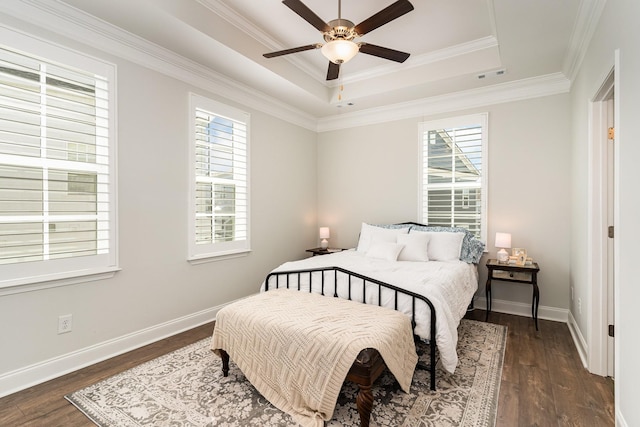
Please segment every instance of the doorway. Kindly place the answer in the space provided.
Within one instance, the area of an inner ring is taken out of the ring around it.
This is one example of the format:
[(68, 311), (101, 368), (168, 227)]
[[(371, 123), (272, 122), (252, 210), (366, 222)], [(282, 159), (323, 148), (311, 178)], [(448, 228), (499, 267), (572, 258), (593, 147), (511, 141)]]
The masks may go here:
[(599, 375), (613, 377), (615, 366), (615, 324), (615, 249), (616, 183), (615, 110), (615, 71), (611, 70), (594, 97), (590, 107), (591, 122), (590, 137), (590, 193), (591, 197), (590, 232), (589, 244), (591, 245), (591, 300), (589, 317), (590, 325), (590, 346), (588, 367), (591, 372)]
[(615, 212), (614, 208), (615, 204), (615, 137), (614, 114), (614, 88), (611, 88), (610, 98), (607, 98), (604, 102), (604, 108), (606, 109), (608, 130), (607, 140), (606, 179), (606, 191), (607, 195), (606, 199), (607, 237), (606, 264), (607, 278), (605, 286), (607, 291), (607, 376), (614, 378), (615, 338), (615, 330), (614, 326), (615, 312), (615, 302), (614, 298), (615, 292), (615, 249), (614, 245), (615, 231)]

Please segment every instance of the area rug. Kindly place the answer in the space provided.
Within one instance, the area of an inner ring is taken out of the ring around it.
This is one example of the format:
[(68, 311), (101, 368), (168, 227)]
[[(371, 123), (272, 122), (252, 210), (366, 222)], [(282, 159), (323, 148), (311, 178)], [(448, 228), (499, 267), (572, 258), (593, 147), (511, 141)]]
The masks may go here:
[[(199, 426), (297, 426), (291, 417), (274, 407), (257, 392), (232, 361), (228, 378), (222, 376), (221, 360), (208, 348), (211, 340), (207, 338), (70, 394), (65, 397), (99, 427), (169, 426), (176, 427)], [(460, 323), (458, 349), (459, 363), (454, 375), (448, 374), (438, 366), (436, 392), (429, 390), (429, 371), (416, 369), (409, 394), (402, 392), (394, 378), (388, 371), (380, 376), (373, 387), (374, 403), (371, 419), (371, 426), (451, 426), (482, 427), (495, 425), (498, 397), (506, 339), (506, 327), (499, 325), (463, 319)], [(325, 426), (360, 426), (355, 402), (357, 386), (347, 381), (343, 386), (332, 418)], [(420, 343), (418, 351), (426, 364), (428, 357), (427, 346)]]

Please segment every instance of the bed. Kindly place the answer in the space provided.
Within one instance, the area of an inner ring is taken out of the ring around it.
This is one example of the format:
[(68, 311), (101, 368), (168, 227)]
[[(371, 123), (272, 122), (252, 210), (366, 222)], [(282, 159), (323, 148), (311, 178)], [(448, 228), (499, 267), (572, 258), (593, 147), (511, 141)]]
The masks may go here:
[(463, 228), (430, 226), (414, 223), (405, 223), (385, 225), (374, 225), (362, 223), (357, 248), (282, 264), (268, 275), (262, 285), (262, 291), (284, 287), (388, 307), (402, 312), (411, 318), (414, 335), (430, 344), (431, 389), (435, 390), (436, 346), (444, 369), (451, 373), (455, 371), (458, 361), (456, 350), (458, 325), (470, 304), (478, 285), (477, 264), (484, 250), (484, 244)]

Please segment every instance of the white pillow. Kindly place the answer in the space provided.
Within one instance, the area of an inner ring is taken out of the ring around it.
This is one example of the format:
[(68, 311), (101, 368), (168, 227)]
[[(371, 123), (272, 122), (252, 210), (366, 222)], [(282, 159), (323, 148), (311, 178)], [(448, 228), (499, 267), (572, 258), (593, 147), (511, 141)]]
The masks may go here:
[(397, 236), (397, 243), (404, 245), (404, 247), (398, 257), (398, 261), (429, 261), (428, 250), (428, 244), (430, 237), (427, 233), (419, 233), (414, 232), (407, 234), (401, 234)]
[(461, 232), (426, 232), (412, 231), (412, 233), (423, 233), (429, 235), (428, 252), (429, 261), (446, 261), (459, 260), (461, 251), (462, 244), (465, 234)]
[(389, 242), (373, 242), (370, 246), (366, 252), (366, 256), (368, 257), (386, 260), (391, 261), (396, 261), (398, 257), (404, 246), (400, 244)]
[(383, 242), (396, 243), (396, 236), (400, 234), (406, 234), (409, 232), (409, 228), (404, 228), (390, 229), (373, 226), (365, 223), (362, 223), (357, 249), (356, 251), (365, 252), (365, 254), (375, 239), (376, 242)]

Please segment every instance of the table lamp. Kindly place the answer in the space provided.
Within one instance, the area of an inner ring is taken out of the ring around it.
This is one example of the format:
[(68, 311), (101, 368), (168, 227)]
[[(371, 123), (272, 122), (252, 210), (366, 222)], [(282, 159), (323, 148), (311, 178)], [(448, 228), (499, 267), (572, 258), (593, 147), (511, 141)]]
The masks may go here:
[(508, 262), (509, 255), (505, 248), (511, 248), (511, 234), (507, 233), (497, 232), (495, 238), (495, 247), (501, 248), (497, 254), (498, 262), (504, 263)]
[(321, 240), (320, 246), (323, 250), (328, 248), (328, 240), (326, 240), (330, 238), (330, 231), (329, 227), (320, 227), (319, 232), (319, 236)]

